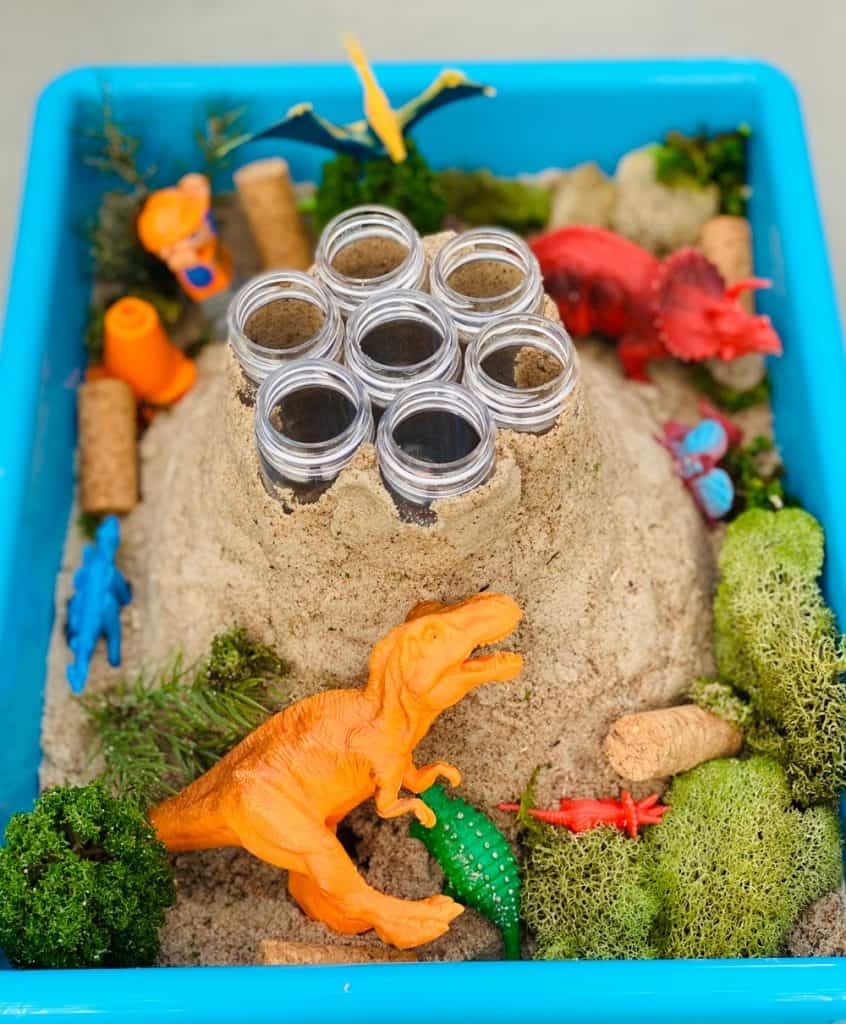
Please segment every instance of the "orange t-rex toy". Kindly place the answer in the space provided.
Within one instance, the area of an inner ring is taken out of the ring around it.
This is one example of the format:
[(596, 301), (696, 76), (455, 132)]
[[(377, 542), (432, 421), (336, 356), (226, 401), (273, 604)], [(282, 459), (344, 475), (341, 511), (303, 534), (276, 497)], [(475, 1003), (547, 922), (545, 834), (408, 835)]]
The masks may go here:
[(375, 647), (370, 658), (370, 675), (365, 688), (328, 691), (300, 701), (269, 719), (184, 791), (155, 807), (150, 817), (159, 837), (172, 852), (240, 845), (263, 860), (289, 871), (289, 892), (307, 914), (341, 933), (354, 934), (374, 929), (382, 940), (400, 948), (412, 948), (439, 937), (463, 908), (444, 894), (413, 901), (387, 896), (367, 885), (335, 835), (336, 825), (356, 806), (374, 795), (377, 813), (385, 819), (412, 812), (425, 827), (435, 825), (435, 815), (420, 798), (399, 796), (402, 787), (418, 795), (442, 776), (455, 786), (461, 781), (458, 769), (441, 761), (417, 769), (411, 755), (438, 715), (480, 684), (513, 679), (522, 669), (522, 657), (507, 651), (472, 657), (475, 648), (501, 641), (518, 625), (522, 612), (510, 597), (486, 592), (451, 607), (428, 602), (413, 609), (405, 623), (389, 632)]

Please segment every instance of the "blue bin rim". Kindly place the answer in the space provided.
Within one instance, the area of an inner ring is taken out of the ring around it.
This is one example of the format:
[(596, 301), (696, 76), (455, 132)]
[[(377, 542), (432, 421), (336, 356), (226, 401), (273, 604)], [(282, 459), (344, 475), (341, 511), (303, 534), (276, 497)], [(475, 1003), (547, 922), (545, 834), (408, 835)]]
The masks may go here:
[[(185, 1021), (261, 1024), (288, 1020), (302, 1024), (343, 1020), (344, 1024), (462, 1020), (468, 1024), (529, 1019), (540, 1024), (568, 1019), (581, 1024), (609, 1024), (624, 1019), (637, 1024), (663, 1019), (690, 1022), (846, 1022), (846, 958), (705, 961), (458, 963), (321, 967), (216, 967), (57, 971), (0, 971), (0, 1014), (14, 1018), (35, 1015), (69, 1023), (84, 1015), (120, 1021), (177, 1017)], [(233, 65), (85, 66), (65, 72), (48, 83), (38, 99), (0, 352), (0, 405), (28, 437), (33, 436), (39, 356), (8, 341), (37, 331), (40, 313), (21, 283), (32, 279), (38, 252), (57, 238), (51, 198), (64, 186), (63, 170), (51, 159), (50, 140), (70, 126), (75, 103), (106, 79), (150, 94), (185, 87), (222, 71), (237, 72), (245, 86), (275, 70), (319, 71), (328, 87), (348, 92), (350, 68), (342, 63)], [(712, 80), (756, 85), (769, 103), (779, 106), (784, 120), (783, 147), (804, 145), (801, 114), (795, 86), (783, 71), (766, 61), (736, 57), (568, 61), (459, 61), (471, 77), (495, 74), (501, 84), (517, 83), (524, 91), (576, 73), (590, 87), (616, 89), (628, 83), (660, 82), (669, 85)], [(31, 450), (0, 434), (0, 580), (10, 572)], [(793, 224), (796, 237), (813, 244), (816, 298), (838, 319), (821, 222), (815, 206), (802, 225)], [(387, 88), (418, 88), (421, 70), (439, 71), (444, 62), (378, 63)], [(815, 196), (807, 155), (794, 167), (811, 197)], [(840, 329), (826, 340), (826, 350), (843, 358)], [(833, 373), (830, 394), (846, 381), (846, 373)], [(5, 619), (4, 595), (0, 591), (0, 623)], [(846, 466), (846, 449), (837, 464)]]

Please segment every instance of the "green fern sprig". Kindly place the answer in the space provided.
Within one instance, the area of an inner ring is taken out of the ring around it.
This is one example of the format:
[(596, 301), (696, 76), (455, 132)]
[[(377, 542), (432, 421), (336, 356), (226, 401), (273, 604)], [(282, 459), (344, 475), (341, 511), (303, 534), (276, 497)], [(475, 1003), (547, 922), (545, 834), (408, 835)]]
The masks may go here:
[(234, 628), (213, 638), (209, 656), (197, 665), (186, 667), (180, 655), (174, 656), (156, 673), (141, 672), (120, 682), (108, 692), (81, 700), (95, 727), (104, 764), (102, 779), (109, 790), (136, 803), (142, 809), (177, 791), (208, 770), (222, 756), (273, 713), (284, 700), (283, 681), (288, 670), (282, 660), (268, 648), (250, 639), (243, 629)]

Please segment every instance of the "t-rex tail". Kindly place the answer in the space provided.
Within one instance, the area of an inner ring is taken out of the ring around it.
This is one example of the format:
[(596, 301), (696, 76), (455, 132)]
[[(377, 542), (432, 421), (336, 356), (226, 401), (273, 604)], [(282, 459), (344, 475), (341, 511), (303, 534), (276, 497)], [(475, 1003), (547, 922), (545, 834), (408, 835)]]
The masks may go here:
[(172, 852), (206, 849), (241, 845), (236, 834), (228, 827), (220, 811), (218, 802), (210, 795), (204, 799), (191, 792), (197, 784), (204, 782), (202, 778), (182, 792), (164, 801), (152, 809), (148, 816), (161, 842)]

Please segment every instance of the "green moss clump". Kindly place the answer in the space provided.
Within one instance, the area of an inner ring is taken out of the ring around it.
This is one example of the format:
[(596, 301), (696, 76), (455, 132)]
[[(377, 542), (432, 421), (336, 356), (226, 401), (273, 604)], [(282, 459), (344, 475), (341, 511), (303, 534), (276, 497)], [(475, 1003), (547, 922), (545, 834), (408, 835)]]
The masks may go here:
[(824, 535), (819, 523), (805, 511), (794, 508), (773, 512), (755, 508), (745, 512), (729, 525), (719, 559), (721, 577), (714, 605), (715, 652), (720, 677), (731, 684), (748, 700), (753, 720), (746, 739), (753, 749), (775, 755), (784, 764), (795, 801), (803, 806), (833, 800), (846, 783), (846, 691), (840, 678), (846, 667), (846, 652), (832, 613), (824, 601), (817, 583), (823, 562)]
[(551, 209), (551, 191), (545, 187), (517, 180), (498, 178), (487, 170), (464, 171), (455, 169), (448, 169), (438, 173), (438, 181), (446, 198), (447, 212), (467, 225), (499, 225), (523, 234), (544, 228), (549, 221)]
[(5, 832), (6, 845), (0, 848), (0, 945), (15, 966), (33, 968), (121, 967), (148, 966), (155, 962), (159, 947), (158, 931), (164, 922), (164, 910), (175, 901), (173, 880), (165, 849), (141, 814), (129, 804), (112, 798), (97, 783), (82, 787), (59, 787), (40, 796), (32, 812), (13, 815)]
[(666, 798), (672, 809), (660, 826), (647, 830), (643, 851), (650, 856), (653, 883), (660, 906), (653, 935), (661, 956), (671, 958), (761, 957), (778, 955), (803, 906), (838, 886), (841, 879), (841, 851), (839, 827), (834, 811), (821, 806), (802, 812), (792, 807), (790, 788), (781, 765), (768, 758), (757, 756), (745, 761), (726, 759), (706, 763), (674, 779)]
[(650, 937), (659, 904), (640, 856), (641, 840), (634, 841), (616, 829), (602, 827), (578, 834), (535, 823), (525, 832), (522, 909), (524, 920), (537, 941), (537, 959), (638, 959), (655, 957), (657, 951)]
[(688, 692), (690, 699), (704, 709), (731, 723), (742, 729), (748, 728), (752, 722), (752, 714), (748, 703), (738, 696), (734, 688), (718, 679), (702, 676), (693, 683)]
[(790, 503), (782, 483), (783, 468), (779, 462), (771, 457), (775, 445), (769, 438), (759, 435), (748, 444), (731, 447), (722, 460), (722, 465), (732, 479), (735, 491), (735, 499), (731, 515), (736, 516), (748, 508), (781, 509)]
[(689, 367), (692, 383), (696, 390), (703, 394), (719, 407), (730, 413), (734, 413), (768, 402), (770, 395), (769, 377), (765, 376), (755, 385), (747, 389), (736, 389), (717, 380), (705, 363), (696, 363)]
[(428, 234), (439, 230), (446, 211), (446, 202), (437, 177), (414, 144), (406, 138), (407, 158), (396, 164), (387, 157), (382, 157), (361, 161), (348, 154), (341, 154), (324, 164), (321, 182), (315, 195), (314, 212), (318, 227), (322, 229), (334, 216), (353, 206), (374, 203), (389, 206), (405, 214), (420, 233)]
[(751, 130), (748, 125), (742, 125), (735, 131), (725, 132), (710, 136), (703, 134), (689, 137), (678, 131), (668, 132), (661, 145), (655, 146), (656, 178), (666, 185), (700, 188), (715, 183), (720, 190), (720, 213), (745, 216), (748, 194), (747, 149)]
[(207, 660), (188, 670), (177, 656), (152, 678), (143, 674), (121, 682), (105, 693), (81, 699), (95, 727), (104, 764), (101, 778), (106, 788), (143, 809), (189, 784), (271, 715), (283, 700), (287, 666), (273, 651), (251, 639), (244, 630), (236, 627), (214, 637)]

